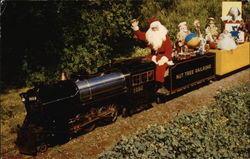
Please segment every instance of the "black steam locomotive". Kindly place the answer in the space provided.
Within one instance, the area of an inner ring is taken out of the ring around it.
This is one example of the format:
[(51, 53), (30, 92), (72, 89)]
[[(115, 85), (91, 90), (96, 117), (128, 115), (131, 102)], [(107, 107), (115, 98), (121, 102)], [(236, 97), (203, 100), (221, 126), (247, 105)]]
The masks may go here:
[[(104, 69), (97, 74), (89, 76), (77, 75), (70, 80), (61, 81), (52, 85), (44, 85), (36, 87), (21, 94), (22, 101), (25, 103), (27, 114), (22, 126), (19, 128), (16, 143), (21, 153), (30, 154), (34, 154), (46, 151), (49, 145), (57, 144), (61, 141), (68, 141), (72, 136), (93, 130), (97, 124), (107, 124), (115, 121), (120, 113), (126, 116), (129, 111), (145, 106), (155, 101), (159, 102), (162, 97), (156, 93), (157, 88), (155, 78), (155, 69), (156, 67), (154, 63), (143, 58), (136, 58), (128, 60), (119, 61)], [(170, 95), (176, 93), (200, 83), (215, 78), (215, 54), (210, 53), (201, 56), (197, 56), (187, 60), (175, 61), (175, 65), (171, 66), (166, 72), (165, 82), (164, 85), (169, 91), (166, 95)]]

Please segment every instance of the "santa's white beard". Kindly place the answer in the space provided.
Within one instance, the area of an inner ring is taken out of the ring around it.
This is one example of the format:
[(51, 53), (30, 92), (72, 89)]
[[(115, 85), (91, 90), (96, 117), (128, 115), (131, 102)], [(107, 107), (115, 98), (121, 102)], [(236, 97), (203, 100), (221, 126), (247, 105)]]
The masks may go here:
[(165, 39), (166, 41), (166, 37), (168, 30), (163, 26), (159, 26), (159, 30), (157, 31), (153, 31), (150, 27), (146, 33), (146, 39), (149, 45), (152, 45), (153, 49), (157, 51), (162, 45), (162, 43)]

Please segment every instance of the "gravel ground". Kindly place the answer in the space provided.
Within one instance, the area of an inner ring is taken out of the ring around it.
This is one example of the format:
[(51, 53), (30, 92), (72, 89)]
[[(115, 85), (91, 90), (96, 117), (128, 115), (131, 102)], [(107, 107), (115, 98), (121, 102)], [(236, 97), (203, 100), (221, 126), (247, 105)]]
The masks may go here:
[(112, 124), (102, 127), (98, 127), (93, 131), (87, 134), (78, 137), (73, 139), (65, 144), (51, 148), (46, 152), (33, 157), (32, 156), (20, 155), (17, 150), (13, 150), (13, 151), (3, 156), (3, 159), (17, 158), (19, 159), (24, 158), (47, 159), (93, 159), (97, 158), (102, 153), (110, 149), (124, 136), (130, 136), (141, 130), (146, 129), (150, 125), (160, 125), (165, 123), (172, 119), (173, 116), (184, 113), (189, 113), (196, 110), (202, 106), (206, 106), (214, 102), (214, 97), (219, 88), (225, 87), (229, 87), (241, 84), (246, 82), (250, 80), (250, 68), (247, 69), (242, 71), (221, 79), (213, 82), (209, 84), (165, 102), (161, 104), (152, 103), (153, 107), (136, 114), (132, 115), (131, 117), (123, 118), (120, 116), (116, 122)]

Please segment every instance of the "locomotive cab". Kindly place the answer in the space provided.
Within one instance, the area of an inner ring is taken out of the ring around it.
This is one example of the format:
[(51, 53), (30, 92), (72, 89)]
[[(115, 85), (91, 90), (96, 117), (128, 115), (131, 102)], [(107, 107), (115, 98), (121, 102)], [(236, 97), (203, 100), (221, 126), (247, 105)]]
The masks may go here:
[(128, 78), (127, 79), (127, 87), (129, 88), (127, 93), (124, 97), (124, 100), (121, 102), (124, 104), (123, 111), (123, 116), (132, 115), (130, 114), (136, 113), (147, 108), (148, 108), (150, 102), (151, 104), (155, 99), (156, 86), (155, 79), (155, 69), (156, 65), (150, 60), (146, 58), (141, 57), (133, 59), (120, 61), (115, 64), (116, 65), (125, 73), (129, 74)]

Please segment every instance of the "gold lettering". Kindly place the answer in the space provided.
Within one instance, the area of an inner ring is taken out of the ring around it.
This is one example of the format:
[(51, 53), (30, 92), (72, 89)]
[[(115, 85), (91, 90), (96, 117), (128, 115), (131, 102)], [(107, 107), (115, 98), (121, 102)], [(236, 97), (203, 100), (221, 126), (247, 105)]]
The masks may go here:
[(209, 65), (201, 66), (203, 67), (196, 68), (193, 70), (189, 70), (187, 71), (176, 75), (176, 79), (181, 79), (187, 76), (190, 76), (196, 73), (197, 73), (208, 70), (212, 68), (212, 66), (210, 63)]
[(180, 79), (183, 78), (184, 74), (185, 73), (181, 73), (176, 75), (176, 79)]
[(185, 76), (189, 76), (194, 74), (194, 70), (190, 70), (185, 72)]
[(206, 65), (195, 69), (195, 73), (198, 73), (212, 68), (211, 64), (207, 65)]

